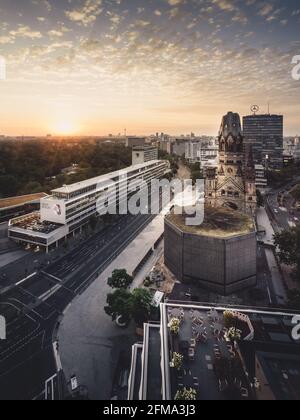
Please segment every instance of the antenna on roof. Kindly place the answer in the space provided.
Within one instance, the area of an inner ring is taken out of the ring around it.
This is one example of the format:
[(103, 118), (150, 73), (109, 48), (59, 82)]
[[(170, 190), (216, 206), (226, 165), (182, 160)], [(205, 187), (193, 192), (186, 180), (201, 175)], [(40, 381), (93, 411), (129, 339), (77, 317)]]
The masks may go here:
[(268, 102), (268, 115), (270, 115), (270, 102)]

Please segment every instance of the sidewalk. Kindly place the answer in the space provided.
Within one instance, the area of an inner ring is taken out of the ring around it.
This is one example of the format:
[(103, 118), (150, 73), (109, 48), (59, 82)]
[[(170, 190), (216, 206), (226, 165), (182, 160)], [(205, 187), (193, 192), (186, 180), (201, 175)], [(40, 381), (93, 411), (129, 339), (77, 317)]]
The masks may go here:
[(266, 233), (264, 234), (259, 234), (259, 236), (262, 242), (266, 245), (273, 246), (274, 244), (274, 239), (273, 237), (275, 233), (271, 223), (268, 216), (265, 208), (261, 207), (259, 207), (257, 211), (257, 219), (258, 229), (264, 228)]
[[(113, 321), (104, 312), (107, 294), (112, 291), (107, 284), (107, 279), (114, 269), (126, 269), (130, 274), (153, 246), (164, 230), (164, 215), (158, 215), (119, 256), (110, 265), (84, 293), (76, 298), (66, 312), (60, 327), (58, 334), (60, 349), (60, 355), (65, 375), (68, 381), (74, 373), (78, 379), (78, 383), (88, 387), (90, 398), (94, 400), (110, 399), (111, 395), (114, 374), (118, 361), (121, 352), (130, 352), (132, 344), (136, 341), (135, 330), (133, 325), (124, 330), (117, 327)], [(146, 267), (152, 268), (155, 258), (151, 260), (156, 254), (159, 259), (159, 247), (136, 278), (132, 287), (138, 287), (146, 271)]]

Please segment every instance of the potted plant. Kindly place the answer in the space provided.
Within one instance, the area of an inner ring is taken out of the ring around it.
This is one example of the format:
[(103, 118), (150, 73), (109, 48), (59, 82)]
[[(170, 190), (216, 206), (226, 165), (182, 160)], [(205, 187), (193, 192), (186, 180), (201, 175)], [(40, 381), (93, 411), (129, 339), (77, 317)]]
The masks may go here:
[(233, 327), (232, 327), (226, 332), (225, 337), (225, 339), (231, 341), (233, 343), (235, 343), (241, 340), (242, 336), (242, 331), (237, 329)]
[(236, 318), (234, 314), (230, 311), (225, 311), (223, 315), (224, 317), (224, 321), (225, 327), (229, 329), (235, 325), (235, 318)]
[(168, 326), (170, 330), (171, 333), (175, 335), (178, 335), (180, 330), (180, 320), (177, 318), (172, 318), (169, 323)]
[(183, 355), (180, 354), (174, 351), (172, 359), (170, 363), (170, 367), (175, 369), (179, 371), (181, 370), (183, 363), (184, 358)]
[(178, 390), (175, 396), (175, 400), (178, 401), (195, 401), (197, 398), (197, 392), (195, 389), (191, 388), (183, 388), (182, 390)]

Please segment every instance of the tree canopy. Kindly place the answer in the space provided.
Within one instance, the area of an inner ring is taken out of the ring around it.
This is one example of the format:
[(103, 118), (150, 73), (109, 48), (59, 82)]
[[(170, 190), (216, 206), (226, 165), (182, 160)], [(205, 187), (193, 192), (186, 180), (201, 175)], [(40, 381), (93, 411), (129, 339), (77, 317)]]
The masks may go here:
[(117, 289), (112, 293), (107, 295), (107, 305), (104, 309), (107, 315), (111, 316), (114, 322), (118, 316), (122, 316), (123, 319), (129, 321), (131, 318), (130, 303), (131, 305), (131, 296), (130, 292), (124, 289)]
[(285, 230), (280, 233), (275, 234), (274, 238), (275, 240), (275, 244), (279, 249), (279, 257), (282, 262), (290, 266), (295, 266), (295, 274), (299, 280), (300, 278), (300, 225), (292, 228)]
[(111, 288), (118, 289), (126, 289), (131, 285), (133, 281), (133, 277), (129, 275), (125, 269), (120, 269), (118, 270), (114, 270), (111, 277), (108, 280), (108, 284)]
[(300, 290), (294, 289), (288, 291), (288, 307), (292, 309), (299, 310), (300, 310)]
[(117, 289), (112, 293), (107, 296), (107, 306), (105, 307), (105, 311), (110, 317), (111, 315), (113, 321), (115, 321), (119, 315), (124, 319), (129, 321), (133, 319), (137, 325), (141, 327), (142, 325), (150, 319), (152, 307), (152, 295), (149, 291), (145, 289), (140, 288), (135, 290), (131, 293), (125, 289)]
[[(77, 139), (66, 139), (62, 140), (54, 139), (40, 140), (10, 141), (4, 141), (0, 142), (0, 197), (6, 197), (41, 192), (49, 193), (53, 189), (60, 187), (64, 184), (70, 184), (127, 167), (131, 164), (131, 149), (120, 143), (103, 143), (93, 140)], [(70, 167), (73, 164), (77, 164), (79, 168), (73, 173), (62, 173), (63, 169)]]

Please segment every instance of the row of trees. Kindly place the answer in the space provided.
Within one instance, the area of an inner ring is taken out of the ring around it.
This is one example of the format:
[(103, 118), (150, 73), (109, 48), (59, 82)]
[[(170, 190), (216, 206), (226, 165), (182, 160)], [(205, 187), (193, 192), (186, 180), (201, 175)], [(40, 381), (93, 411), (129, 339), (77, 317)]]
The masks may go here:
[(111, 316), (112, 320), (114, 321), (121, 317), (121, 323), (127, 325), (132, 319), (136, 323), (138, 327), (142, 327), (144, 323), (150, 319), (153, 308), (152, 305), (152, 295), (148, 290), (141, 288), (134, 289), (131, 293), (129, 289), (133, 281), (133, 277), (128, 274), (126, 270), (115, 270), (112, 275), (108, 280), (108, 285), (113, 289), (115, 289), (113, 293), (108, 294), (107, 299), (107, 306), (104, 308), (107, 315)]
[(300, 174), (300, 165), (298, 164), (294, 164), (283, 168), (280, 170), (270, 170), (267, 172), (268, 184), (268, 185), (276, 187), (278, 187), (282, 185), (286, 185), (288, 182), (293, 181), (294, 177), (299, 176)]
[[(285, 230), (279, 233), (275, 234), (275, 245), (279, 250), (278, 256), (281, 262), (289, 266), (293, 267), (294, 270), (292, 275), (298, 282), (300, 279), (300, 226), (298, 226)], [(292, 309), (296, 309), (300, 310), (300, 290), (295, 289), (288, 292), (288, 300), (289, 298), (288, 306)]]
[[(0, 198), (4, 197), (34, 193), (39, 192), (47, 192), (65, 184), (69, 184), (116, 170), (121, 169), (131, 164), (131, 149), (125, 147), (124, 145), (116, 143), (99, 143), (85, 140), (77, 141), (67, 139), (62, 141), (48, 140), (44, 140), (9, 142), (0, 142)], [(72, 165), (74, 163), (79, 164), (79, 169), (76, 173), (71, 175), (63, 174), (62, 170)]]
[(159, 159), (166, 160), (168, 160), (170, 164), (171, 174), (173, 176), (175, 176), (177, 174), (179, 167), (179, 163), (178, 165), (179, 159), (179, 157), (177, 156), (168, 154), (167, 152), (159, 149)]

